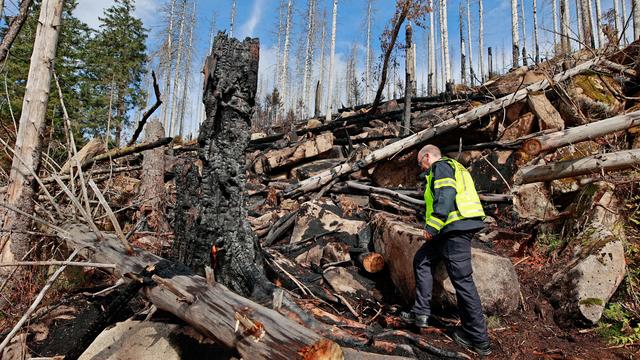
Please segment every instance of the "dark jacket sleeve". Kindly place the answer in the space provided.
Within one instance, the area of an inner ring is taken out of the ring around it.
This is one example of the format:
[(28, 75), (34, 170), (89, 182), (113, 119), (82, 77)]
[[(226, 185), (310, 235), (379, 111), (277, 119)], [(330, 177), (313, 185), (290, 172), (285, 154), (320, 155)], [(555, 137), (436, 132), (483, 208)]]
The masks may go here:
[[(433, 194), (433, 212), (430, 216), (440, 220), (441, 224), (445, 222), (449, 213), (455, 210), (455, 199), (456, 195), (454, 170), (450, 164), (445, 161), (438, 161), (432, 165), (433, 177), (433, 181), (431, 185), (431, 189)], [(425, 229), (433, 235), (437, 235), (442, 230), (428, 224), (428, 220), (425, 224)]]

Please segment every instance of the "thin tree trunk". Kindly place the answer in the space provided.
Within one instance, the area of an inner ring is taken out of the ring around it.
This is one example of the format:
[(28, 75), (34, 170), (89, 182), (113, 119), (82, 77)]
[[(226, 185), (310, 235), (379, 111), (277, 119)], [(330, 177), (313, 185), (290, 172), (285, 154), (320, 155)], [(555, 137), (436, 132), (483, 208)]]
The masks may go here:
[(189, 44), (187, 50), (187, 58), (186, 65), (183, 82), (182, 99), (182, 104), (180, 113), (179, 128), (178, 135), (183, 138), (184, 130), (184, 122), (186, 110), (186, 105), (188, 98), (188, 89), (189, 83), (192, 58), (193, 30), (196, 24), (195, 13), (196, 15), (196, 3), (194, 0), (193, 7), (193, 12), (191, 15), (191, 21), (189, 39)]
[[(484, 49), (484, 23), (483, 4), (483, 0), (478, 0), (479, 6), (479, 68), (480, 80), (483, 84), (485, 79), (484, 60), (484, 54), (483, 56)], [(488, 73), (491, 74), (491, 68)]]
[(519, 66), (519, 52), (520, 54), (519, 45), (519, 36), (518, 13), (518, 0), (511, 0), (511, 6), (512, 40), (512, 68), (515, 68)]
[(522, 19), (521, 23), (522, 29), (522, 61), (524, 66), (527, 66), (528, 63), (526, 41), (527, 35), (526, 24), (525, 7), (524, 0), (521, 0), (521, 15)]
[(560, 8), (561, 30), (561, 50), (563, 54), (568, 54), (571, 50), (570, 40), (569, 36), (570, 28), (570, 15), (569, 0), (560, 0)]
[(539, 50), (539, 41), (538, 26), (537, 5), (537, 0), (533, 0), (533, 16), (534, 36), (535, 58), (535, 62), (537, 65), (540, 61)]
[(554, 53), (557, 51), (559, 42), (559, 35), (558, 16), (557, 1), (559, 0), (552, 0), (553, 25), (553, 31), (554, 49)]
[[(35, 180), (30, 174), (37, 173), (40, 165), (43, 136), (46, 125), (45, 119), (47, 110), (52, 72), (52, 63), (56, 54), (63, 4), (64, 0), (43, 0), (41, 6), (29, 68), (19, 125), (15, 143), (15, 154), (13, 158), (5, 200), (7, 204), (27, 214), (34, 214)], [(9, 263), (23, 258), (29, 249), (29, 235), (25, 233), (31, 228), (32, 220), (16, 212), (8, 211), (4, 215), (3, 225), (4, 233), (0, 240), (0, 262)]]
[(405, 71), (406, 75), (405, 80), (405, 87), (404, 118), (404, 124), (401, 135), (406, 136), (410, 134), (411, 120), (411, 99), (416, 95), (412, 92), (414, 88), (413, 84), (415, 80), (415, 72), (413, 58), (412, 35), (412, 28), (410, 24), (407, 24), (406, 29), (406, 54)]
[(438, 23), (438, 31), (440, 35), (440, 77), (441, 81), (440, 81), (443, 91), (446, 90), (446, 82), (447, 84), (445, 67), (444, 46), (444, 35), (442, 29), (443, 18), (442, 17), (442, 0), (438, 0), (439, 4), (438, 9), (439, 22)]
[(181, 61), (182, 51), (184, 40), (184, 30), (186, 11), (186, 0), (183, 0), (181, 12), (180, 17), (180, 27), (178, 41), (177, 55), (176, 62), (175, 75), (173, 83), (174, 85), (174, 89), (171, 104), (172, 102), (168, 129), (167, 130), (169, 136), (174, 136), (176, 133), (176, 121), (177, 111), (179, 99), (179, 88), (178, 84), (181, 77)]
[(310, 95), (311, 70), (313, 59), (314, 34), (315, 24), (315, 0), (308, 0), (308, 10), (307, 39), (304, 65), (303, 84), (303, 89), (304, 117), (306, 117), (309, 111)]
[(581, 8), (582, 2), (584, 0), (575, 0), (576, 12), (577, 25), (578, 31), (577, 30), (578, 40), (578, 49), (582, 49), (586, 41), (586, 38), (584, 37), (583, 22), (583, 15), (582, 17), (583, 12)]
[[(173, 59), (173, 44), (172, 40), (173, 36), (173, 25), (175, 6), (176, 0), (172, 0), (171, 4), (169, 20), (169, 27), (167, 37), (167, 43), (166, 54), (167, 62), (165, 68), (166, 73), (165, 76), (165, 86), (164, 95), (165, 99), (171, 98), (171, 82)], [(168, 115), (170, 114), (169, 103), (171, 102), (167, 101), (163, 107), (163, 124), (165, 129), (170, 132)]]
[(589, 24), (589, 29), (591, 33), (591, 35), (590, 39), (592, 44), (592, 48), (595, 49), (597, 48), (597, 44), (596, 41), (597, 37), (595, 33), (594, 34), (593, 21), (593, 15), (592, 0), (587, 0), (587, 8)]
[(613, 22), (615, 31), (617, 38), (618, 36), (619, 38), (621, 29), (619, 15), (619, 5), (618, 0), (613, 0)]
[[(12, 45), (14, 41), (17, 37), (22, 27), (28, 16), (29, 10), (32, 0), (23, 0), (20, 2), (18, 14), (10, 20), (7, 29), (1, 42), (0, 43), (0, 62), (4, 61), (7, 56)], [(2, 1), (0, 8), (0, 17), (2, 16), (4, 7), (4, 1)]]
[(441, 25), (441, 29), (443, 36), (443, 47), (444, 63), (445, 79), (447, 83), (452, 83), (451, 67), (450, 62), (449, 50), (448, 41), (448, 30), (447, 7), (447, 0), (440, 0), (441, 2), (442, 21)]
[(327, 122), (331, 121), (332, 117), (332, 110), (333, 88), (333, 77), (335, 54), (336, 30), (337, 20), (338, 0), (333, 0), (332, 30), (331, 42), (330, 55), (329, 68), (328, 77), (329, 75), (328, 85), (327, 108), (325, 116), (325, 121)]
[(233, 37), (235, 21), (236, 13), (236, 0), (232, 0), (232, 5), (230, 17), (230, 29), (229, 36), (232, 37)]
[(280, 93), (284, 110), (284, 118), (286, 118), (286, 110), (288, 101), (287, 96), (289, 96), (288, 91), (288, 61), (290, 42), (291, 25), (292, 9), (292, 0), (288, 0), (285, 33), (284, 52), (281, 73), (281, 89)]
[(467, 0), (467, 37), (468, 49), (469, 69), (470, 85), (474, 87), (475, 79), (475, 74), (473, 68), (473, 55), (471, 35), (471, 30), (472, 24), (471, 26), (470, 4), (470, 0)]
[[(596, 29), (598, 37), (598, 45), (601, 49), (605, 44), (605, 40), (604, 33), (602, 30), (602, 23), (601, 19), (602, 15), (601, 10), (601, 0), (595, 0), (596, 22)], [(614, 0), (615, 3), (616, 0)]]
[(640, 1), (638, 0), (632, 0), (633, 23), (634, 35), (634, 40), (637, 40), (640, 36)]
[(621, 29), (622, 33), (622, 41), (624, 45), (628, 44), (627, 38), (628, 28), (626, 5), (626, 0), (621, 0), (621, 15), (622, 19), (621, 23), (622, 25)]
[(276, 67), (274, 77), (274, 87), (276, 89), (281, 82), (281, 55), (282, 43), (283, 23), (282, 19), (283, 17), (282, 13), (284, 8), (283, 0), (281, 0), (279, 6), (278, 28), (278, 32), (276, 58)]
[(433, 0), (430, 0), (430, 5), (432, 10), (429, 14), (429, 26), (430, 26), (428, 39), (429, 43), (428, 48), (428, 62), (429, 70), (428, 76), (429, 90), (429, 95), (434, 96), (437, 92), (437, 76), (435, 71), (436, 67), (435, 48), (435, 28), (434, 15)]
[(493, 75), (493, 60), (492, 51), (492, 47), (489, 47), (488, 50), (488, 79), (491, 79)]
[(368, 0), (367, 7), (367, 35), (366, 46), (365, 77), (365, 103), (370, 103), (371, 87), (371, 36), (372, 14), (372, 4), (373, 0)]
[(584, 41), (586, 45), (595, 50), (595, 40), (593, 36), (591, 18), (590, 5), (590, 0), (580, 0), (581, 21), (583, 42)]
[(322, 97), (324, 81), (325, 60), (326, 40), (326, 7), (323, 11), (322, 21), (321, 44), (321, 53), (320, 72), (319, 77), (318, 88), (316, 91), (316, 112), (315, 116), (318, 117), (320, 116), (320, 111), (318, 110), (322, 108)]
[(460, 41), (461, 67), (461, 84), (465, 85), (467, 84), (466, 63), (466, 56), (465, 43), (463, 27), (463, 18), (464, 8), (461, 2), (459, 10), (459, 19)]

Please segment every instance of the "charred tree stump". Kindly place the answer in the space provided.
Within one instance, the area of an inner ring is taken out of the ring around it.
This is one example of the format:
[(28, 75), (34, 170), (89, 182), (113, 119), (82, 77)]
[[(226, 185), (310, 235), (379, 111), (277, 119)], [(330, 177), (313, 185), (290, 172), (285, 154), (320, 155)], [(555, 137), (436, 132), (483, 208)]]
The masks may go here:
[(247, 39), (242, 42), (221, 33), (216, 36), (214, 47), (205, 64), (204, 102), (207, 116), (201, 127), (198, 141), (200, 146), (199, 159), (202, 163), (201, 179), (196, 182), (197, 173), (194, 168), (187, 169), (185, 179), (178, 182), (177, 194), (179, 207), (176, 211), (176, 238), (174, 248), (178, 250), (176, 256), (197, 271), (202, 272), (204, 265), (209, 265), (210, 256), (216, 281), (224, 285), (239, 294), (256, 298), (268, 294), (271, 284), (266, 277), (263, 258), (255, 235), (246, 219), (247, 213), (245, 205), (245, 150), (249, 142), (250, 122), (254, 109), (259, 57), (259, 39)]

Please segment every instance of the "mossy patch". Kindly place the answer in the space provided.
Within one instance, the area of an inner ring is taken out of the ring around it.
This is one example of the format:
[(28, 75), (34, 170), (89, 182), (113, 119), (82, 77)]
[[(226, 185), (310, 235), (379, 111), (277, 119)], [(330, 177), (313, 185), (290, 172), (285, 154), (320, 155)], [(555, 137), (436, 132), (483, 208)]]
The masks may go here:
[(604, 302), (602, 299), (596, 298), (587, 298), (582, 300), (578, 303), (581, 305), (592, 306), (604, 306)]

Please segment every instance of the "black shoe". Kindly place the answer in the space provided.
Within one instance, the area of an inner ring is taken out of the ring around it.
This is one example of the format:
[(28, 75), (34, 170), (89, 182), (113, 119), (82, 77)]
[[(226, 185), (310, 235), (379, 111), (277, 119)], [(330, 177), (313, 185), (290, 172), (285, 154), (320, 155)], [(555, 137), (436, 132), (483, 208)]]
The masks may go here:
[(461, 329), (459, 329), (454, 332), (452, 337), (455, 342), (461, 346), (471, 350), (477, 353), (482, 356), (486, 356), (492, 353), (490, 342), (473, 343)]
[(425, 328), (429, 327), (428, 322), (428, 316), (424, 315), (415, 315), (415, 326), (419, 328)]
[(407, 325), (410, 325), (415, 323), (416, 317), (414, 313), (412, 312), (408, 312), (402, 311), (400, 314), (400, 318), (403, 323)]

